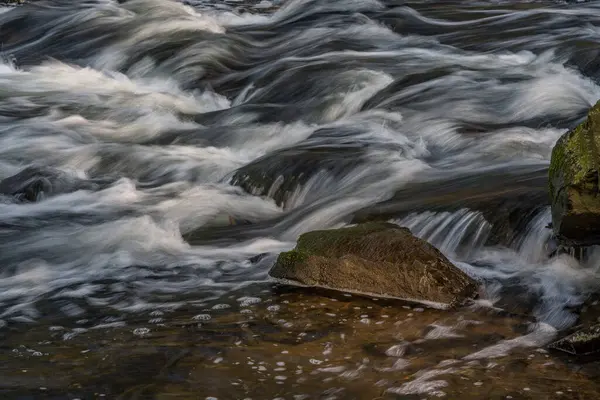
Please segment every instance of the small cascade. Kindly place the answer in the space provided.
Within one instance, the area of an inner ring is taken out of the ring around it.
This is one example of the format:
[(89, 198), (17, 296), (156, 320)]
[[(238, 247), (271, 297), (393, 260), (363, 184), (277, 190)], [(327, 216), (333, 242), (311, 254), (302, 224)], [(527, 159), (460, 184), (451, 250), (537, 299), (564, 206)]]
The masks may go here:
[(532, 263), (539, 263), (548, 259), (556, 250), (556, 244), (552, 238), (552, 230), (548, 225), (551, 220), (551, 212), (550, 207), (546, 207), (535, 216), (530, 222), (525, 230), (516, 241), (516, 247), (519, 255), (525, 262)]
[(410, 229), (413, 234), (431, 243), (448, 256), (463, 259), (467, 259), (483, 246), (489, 235), (491, 227), (481, 213), (464, 208), (454, 212), (435, 212), (429, 211), (410, 214), (404, 218), (392, 222)]

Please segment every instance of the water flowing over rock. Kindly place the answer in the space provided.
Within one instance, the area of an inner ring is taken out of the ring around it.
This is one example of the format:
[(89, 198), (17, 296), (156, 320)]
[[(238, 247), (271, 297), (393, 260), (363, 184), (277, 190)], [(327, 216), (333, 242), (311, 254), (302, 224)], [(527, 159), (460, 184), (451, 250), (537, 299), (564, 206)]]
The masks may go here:
[(353, 227), (324, 231), (315, 231), (302, 235), (295, 250), (282, 253), (270, 273), (273, 277), (298, 282), (305, 285), (325, 287), (341, 290), (372, 294), (426, 303), (444, 308), (456, 305), (474, 296), (477, 288), (476, 282), (451, 263), (443, 254), (426, 242), (413, 236), (408, 229), (387, 223), (368, 223)]
[(72, 192), (78, 190), (95, 190), (109, 183), (102, 180), (88, 181), (69, 175), (62, 171), (52, 168), (29, 167), (14, 175), (0, 181), (0, 195), (13, 196), (16, 201), (33, 202), (55, 195)]
[(599, 151), (600, 139), (600, 103), (597, 103), (590, 111), (586, 120), (575, 128), (564, 135), (557, 142), (552, 153), (551, 165), (549, 171), (553, 226), (555, 233), (562, 242), (568, 245), (581, 246), (596, 244), (600, 244), (600, 155)]

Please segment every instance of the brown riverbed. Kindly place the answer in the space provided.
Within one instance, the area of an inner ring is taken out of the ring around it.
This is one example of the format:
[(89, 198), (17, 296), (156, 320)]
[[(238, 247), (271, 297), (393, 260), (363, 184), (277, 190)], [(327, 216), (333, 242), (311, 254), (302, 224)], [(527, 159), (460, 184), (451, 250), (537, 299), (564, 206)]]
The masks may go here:
[(413, 304), (310, 289), (293, 289), (263, 284), (249, 287), (217, 300), (173, 311), (151, 310), (134, 319), (115, 316), (101, 320), (55, 321), (45, 324), (5, 327), (2, 332), (2, 361), (0, 365), (0, 397), (4, 399), (206, 399), (415, 399), (444, 397), (454, 399), (600, 399), (600, 384), (594, 375), (595, 364), (574, 364), (568, 359), (537, 347), (514, 347), (503, 356), (497, 350), (478, 358), (477, 352), (528, 334), (531, 322), (527, 317), (506, 315), (488, 308), (465, 308), (453, 311), (440, 311)]

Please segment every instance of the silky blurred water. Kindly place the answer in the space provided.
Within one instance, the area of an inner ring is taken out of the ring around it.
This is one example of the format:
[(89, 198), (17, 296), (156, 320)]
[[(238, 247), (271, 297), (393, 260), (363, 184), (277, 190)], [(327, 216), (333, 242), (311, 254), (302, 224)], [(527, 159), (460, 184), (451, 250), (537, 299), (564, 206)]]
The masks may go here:
[[(460, 267), (483, 283), (484, 300), (495, 305), (504, 290), (533, 298), (532, 315), (558, 329), (572, 325), (575, 318), (570, 309), (580, 304), (597, 282), (598, 257), (593, 254), (583, 263), (549, 252), (549, 215), (546, 197), (510, 196), (510, 189), (530, 173), (545, 174), (552, 147), (560, 135), (580, 121), (600, 96), (599, 78), (600, 8), (597, 3), (523, 2), (434, 2), (291, 0), (284, 2), (242, 2), (139, 0), (40, 1), (1, 11), (0, 118), (0, 178), (8, 178), (32, 166), (44, 189), (33, 200), (5, 193), (0, 202), (0, 321), (33, 322), (47, 316), (82, 317), (94, 312), (139, 312), (158, 309), (172, 310), (203, 299), (214, 299), (247, 284), (268, 281), (267, 272), (278, 252), (291, 248), (300, 233), (350, 224), (356, 213), (404, 193), (401, 211), (389, 218), (435, 244)], [(490, 241), (493, 231), (505, 222), (494, 200), (501, 191), (524, 210), (509, 240)], [(464, 178), (490, 202), (477, 207), (461, 202)], [(448, 210), (438, 200), (438, 187), (460, 196)], [(545, 191), (543, 179), (529, 188), (539, 194)], [(510, 178), (495, 180), (499, 173)]]

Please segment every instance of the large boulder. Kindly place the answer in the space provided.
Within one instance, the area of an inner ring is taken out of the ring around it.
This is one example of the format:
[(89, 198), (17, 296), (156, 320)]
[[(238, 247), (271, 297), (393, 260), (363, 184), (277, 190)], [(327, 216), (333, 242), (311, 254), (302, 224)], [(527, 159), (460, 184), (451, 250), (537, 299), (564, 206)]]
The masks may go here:
[(441, 308), (448, 308), (475, 296), (477, 289), (476, 282), (455, 266), (438, 250), (428, 243), (412, 235), (409, 230), (393, 224), (372, 222), (347, 228), (309, 232), (300, 236), (296, 249), (280, 254), (276, 263), (269, 273), (272, 277), (306, 285), (396, 298), (423, 303)]
[(590, 110), (586, 120), (578, 126), (561, 137), (557, 142), (553, 150), (549, 172), (549, 186), (552, 210), (553, 229), (559, 240), (564, 244), (572, 246), (583, 246), (595, 244), (600, 244), (600, 196), (599, 185), (600, 177), (599, 173), (600, 163), (600, 101)]

